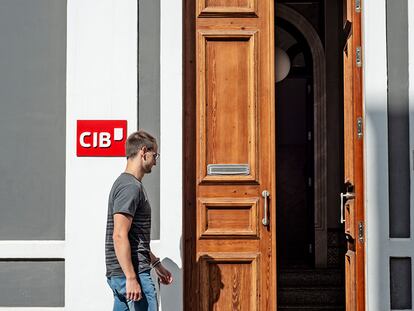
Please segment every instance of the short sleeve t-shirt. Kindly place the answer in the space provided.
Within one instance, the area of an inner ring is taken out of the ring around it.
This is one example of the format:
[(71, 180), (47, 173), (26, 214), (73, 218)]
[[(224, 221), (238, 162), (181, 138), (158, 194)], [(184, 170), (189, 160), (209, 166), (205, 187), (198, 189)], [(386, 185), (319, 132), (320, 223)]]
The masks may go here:
[(129, 233), (129, 239), (131, 250), (132, 263), (136, 272), (139, 273), (150, 269), (150, 242), (151, 220), (151, 209), (147, 195), (141, 182), (134, 176), (128, 173), (122, 173), (116, 180), (113, 185), (109, 195), (108, 206), (105, 253), (106, 257), (106, 277), (125, 275), (116, 257), (113, 240), (114, 214), (121, 213), (129, 215), (133, 217), (131, 227)]

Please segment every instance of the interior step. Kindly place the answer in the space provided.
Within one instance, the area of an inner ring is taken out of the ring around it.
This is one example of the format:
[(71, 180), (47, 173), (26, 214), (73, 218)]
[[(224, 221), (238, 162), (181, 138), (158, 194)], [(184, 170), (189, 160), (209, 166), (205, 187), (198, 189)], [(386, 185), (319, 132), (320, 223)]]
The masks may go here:
[(281, 306), (287, 306), (291, 307), (296, 306), (339, 306), (343, 305), (345, 300), (344, 289), (343, 287), (319, 287), (308, 287), (304, 288), (294, 287), (289, 287), (279, 288), (278, 293), (278, 304)]
[(345, 307), (341, 306), (280, 306), (276, 309), (279, 311), (345, 311)]
[(332, 286), (339, 287), (344, 286), (343, 281), (343, 271), (336, 269), (286, 269), (279, 272), (278, 281), (278, 285), (280, 288), (287, 287), (294, 287), (319, 286), (323, 286), (327, 287)]

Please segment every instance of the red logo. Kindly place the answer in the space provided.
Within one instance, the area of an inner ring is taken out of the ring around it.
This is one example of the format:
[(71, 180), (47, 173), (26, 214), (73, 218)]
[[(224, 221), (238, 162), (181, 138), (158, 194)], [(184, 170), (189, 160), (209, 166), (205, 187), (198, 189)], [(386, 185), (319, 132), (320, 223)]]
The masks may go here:
[(127, 133), (127, 120), (77, 120), (77, 156), (108, 157), (125, 156), (125, 144)]

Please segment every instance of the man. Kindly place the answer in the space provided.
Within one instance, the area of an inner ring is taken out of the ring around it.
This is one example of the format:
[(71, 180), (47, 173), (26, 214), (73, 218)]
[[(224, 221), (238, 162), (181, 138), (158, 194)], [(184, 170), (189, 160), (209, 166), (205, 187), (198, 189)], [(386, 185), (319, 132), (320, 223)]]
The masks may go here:
[(106, 237), (106, 263), (108, 283), (114, 294), (114, 311), (132, 310), (137, 311), (154, 311), (158, 309), (155, 287), (150, 275), (150, 271), (153, 267), (161, 283), (171, 285), (172, 279), (171, 273), (163, 267), (159, 259), (150, 251), (151, 209), (147, 195), (142, 183), (144, 175), (150, 173), (159, 156), (157, 142), (151, 135), (141, 130), (130, 135), (126, 142), (126, 151), (127, 163), (125, 171), (117, 178), (113, 185), (109, 195)]

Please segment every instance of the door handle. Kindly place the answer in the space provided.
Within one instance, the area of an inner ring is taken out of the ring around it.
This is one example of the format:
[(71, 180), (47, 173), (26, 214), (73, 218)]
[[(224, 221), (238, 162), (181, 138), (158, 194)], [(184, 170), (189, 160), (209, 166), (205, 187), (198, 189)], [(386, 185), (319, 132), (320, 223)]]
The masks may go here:
[(355, 198), (355, 194), (351, 192), (347, 192), (344, 194), (345, 193), (340, 193), (340, 212), (341, 210), (340, 222), (343, 223), (345, 222), (344, 213), (344, 204), (346, 201), (346, 200)]
[(268, 216), (268, 199), (270, 195), (269, 191), (265, 190), (262, 192), (262, 196), (264, 199), (264, 218), (262, 219), (262, 223), (264, 226), (268, 226), (270, 223)]

